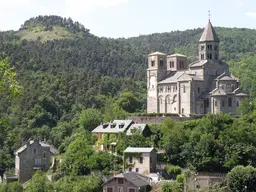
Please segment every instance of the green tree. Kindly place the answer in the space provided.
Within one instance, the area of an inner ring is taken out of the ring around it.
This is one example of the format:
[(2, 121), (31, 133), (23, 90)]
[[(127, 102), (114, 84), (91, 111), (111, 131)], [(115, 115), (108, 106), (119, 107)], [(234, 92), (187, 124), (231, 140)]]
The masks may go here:
[(120, 107), (121, 108), (126, 111), (130, 113), (135, 112), (137, 108), (138, 110), (139, 104), (139, 103), (133, 93), (129, 92), (122, 92), (120, 95), (119, 99), (118, 97), (117, 103)]
[(85, 109), (87, 110), (83, 110), (80, 115), (79, 119), (79, 123), (81, 127), (85, 129), (90, 131), (92, 130), (101, 123), (102, 123), (103, 117), (102, 119), (102, 115), (100, 111), (96, 109)]
[(44, 173), (40, 171), (37, 171), (33, 176), (30, 182), (29, 183), (27, 190), (29, 192), (51, 192), (53, 191), (53, 187), (49, 181)]
[(227, 183), (230, 190), (235, 192), (238, 191), (240, 192), (245, 191), (250, 192), (254, 192), (256, 188), (256, 168), (249, 166), (243, 167), (245, 166), (235, 166), (227, 175)]
[(23, 192), (23, 188), (22, 184), (21, 184), (18, 182), (10, 182), (12, 183), (5, 184), (1, 184), (0, 187), (0, 191), (3, 192)]
[(0, 89), (2, 98), (4, 96), (9, 99), (12, 99), (16, 97), (21, 93), (21, 87), (17, 81), (15, 80), (16, 74), (14, 70), (14, 68), (10, 68), (9, 64), (8, 64), (7, 60), (0, 60)]
[(95, 141), (92, 136), (90, 132), (86, 131), (80, 131), (82, 132), (78, 133), (76, 137), (67, 147), (63, 161), (61, 164), (61, 169), (68, 175), (76, 176), (79, 175), (85, 175), (89, 174), (91, 169), (90, 165), (91, 159), (90, 159), (93, 154), (93, 146)]
[(178, 183), (174, 181), (169, 181), (171, 182), (164, 182), (161, 187), (162, 191), (163, 192), (182, 192), (183, 190), (182, 184)]

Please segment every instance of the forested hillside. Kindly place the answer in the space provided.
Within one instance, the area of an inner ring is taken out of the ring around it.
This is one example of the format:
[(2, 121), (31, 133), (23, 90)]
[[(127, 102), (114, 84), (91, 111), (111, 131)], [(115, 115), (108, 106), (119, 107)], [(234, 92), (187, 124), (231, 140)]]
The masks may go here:
[[(26, 21), (21, 27), (19, 31), (10, 31), (0, 32), (0, 57), (7, 60), (17, 73), (17, 80), (23, 88), (19, 97), (11, 101), (2, 94), (1, 98), (0, 113), (9, 123), (7, 127), (12, 130), (6, 138), (1, 137), (0, 166), (2, 170), (13, 166), (12, 153), (22, 142), (32, 137), (38, 137), (45, 138), (65, 151), (67, 146), (71, 141), (69, 136), (79, 128), (91, 129), (96, 125), (84, 120), (96, 112), (85, 109), (94, 108), (99, 115), (94, 123), (98, 123), (116, 118), (123, 118), (127, 112), (144, 112), (146, 105), (146, 70), (147, 56), (150, 52), (159, 51), (170, 54), (179, 53), (188, 55), (190, 61), (196, 61), (198, 42), (203, 29), (197, 29), (147, 35), (125, 39), (100, 38), (90, 33), (88, 29), (77, 22), (56, 16), (40, 16)], [(256, 30), (246, 29), (217, 27), (216, 31), (221, 41), (221, 58), (230, 64), (231, 71), (241, 79), (242, 86), (252, 97), (256, 96)], [(2, 159), (6, 159), (3, 164)]]

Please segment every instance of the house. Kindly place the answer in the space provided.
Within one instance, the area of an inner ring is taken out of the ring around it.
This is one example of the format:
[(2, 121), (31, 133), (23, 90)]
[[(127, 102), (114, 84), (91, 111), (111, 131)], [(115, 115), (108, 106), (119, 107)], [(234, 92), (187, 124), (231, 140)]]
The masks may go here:
[(125, 172), (127, 173), (122, 173), (115, 176), (110, 179), (103, 184), (103, 192), (149, 192), (151, 188), (150, 185), (150, 178), (146, 176), (133, 172)]
[(21, 147), (14, 153), (15, 157), (15, 174), (18, 178), (19, 183), (23, 183), (31, 179), (33, 174), (36, 170), (47, 170), (50, 168), (52, 161), (52, 157), (59, 153), (58, 152), (56, 148), (48, 143), (37, 140), (29, 140), (26, 144)]
[(156, 171), (157, 154), (155, 149), (152, 147), (128, 147), (124, 152), (124, 161), (125, 159), (124, 166), (124, 171), (127, 172), (127, 171), (132, 172), (136, 172), (144, 175), (148, 175), (150, 173), (155, 173)]
[(197, 192), (204, 191), (214, 184), (217, 183), (224, 181), (226, 174), (224, 173), (216, 173), (204, 172), (200, 172), (196, 174), (191, 174), (186, 177), (185, 180), (184, 187), (184, 191), (189, 192)]
[(176, 114), (183, 117), (183, 116), (188, 117), (192, 114), (200, 114), (213, 113), (215, 114), (220, 112), (229, 113), (232, 115), (237, 115), (237, 109), (244, 98), (249, 97), (239, 87), (239, 79), (232, 75), (229, 71), (229, 65), (221, 60), (219, 55), (220, 45), (219, 46), (220, 41), (209, 18), (209, 21), (203, 32), (198, 44), (198, 60), (189, 64), (186, 55), (179, 54), (167, 55), (165, 53), (155, 52), (148, 55), (147, 84), (147, 112), (150, 113)]
[(100, 151), (107, 150), (111, 150), (113, 153), (115, 150), (115, 146), (117, 145), (118, 141), (119, 134), (124, 133), (122, 134), (131, 135), (137, 133), (146, 136), (144, 137), (149, 136), (150, 132), (148, 126), (145, 124), (137, 124), (135, 123), (131, 120), (115, 120), (109, 123), (105, 123), (98, 126), (93, 130), (92, 129), (92, 133), (96, 135), (97, 139), (97, 141), (96, 148)]

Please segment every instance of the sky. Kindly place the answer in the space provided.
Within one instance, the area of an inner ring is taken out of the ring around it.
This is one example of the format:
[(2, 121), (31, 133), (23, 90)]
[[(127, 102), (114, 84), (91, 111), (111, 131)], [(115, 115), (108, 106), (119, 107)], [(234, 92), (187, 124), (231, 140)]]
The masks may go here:
[(91, 31), (93, 35), (116, 38), (121, 37), (126, 38), (136, 36), (155, 33), (159, 33), (180, 30), (192, 29), (200, 27), (205, 27), (208, 21), (208, 12), (210, 9), (211, 15), (211, 21), (214, 26), (245, 28), (256, 29), (256, 0), (0, 0), (0, 31), (11, 30), (18, 30), (22, 23), (30, 18), (40, 15), (58, 15), (66, 18), (71, 17), (74, 21), (78, 21)]

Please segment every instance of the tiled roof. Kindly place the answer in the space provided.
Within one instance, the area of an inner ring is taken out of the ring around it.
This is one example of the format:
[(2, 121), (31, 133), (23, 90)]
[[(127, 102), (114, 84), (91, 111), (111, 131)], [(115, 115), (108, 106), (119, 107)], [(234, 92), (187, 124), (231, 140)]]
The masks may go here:
[(157, 55), (161, 55), (165, 56), (167, 54), (159, 52), (154, 52), (148, 55), (150, 56)]
[(213, 96), (223, 96), (228, 94), (222, 89), (217, 88), (215, 89), (211, 92), (212, 97)]
[(236, 96), (248, 96), (248, 94), (244, 93), (241, 92), (241, 93), (236, 94)]
[[(39, 141), (39, 144), (43, 147), (50, 147), (50, 152), (54, 154), (58, 154), (58, 151), (54, 146), (42, 141)], [(17, 150), (16, 149), (15, 154), (21, 153), (22, 152), (27, 148), (27, 144), (24, 145)], [(34, 140), (30, 140), (29, 143), (30, 145), (34, 143)]]
[(235, 79), (230, 76), (226, 75), (227, 76), (224, 76), (218, 79), (221, 80), (231, 80), (236, 81), (236, 79)]
[(176, 57), (174, 56), (183, 57), (188, 57), (186, 55), (178, 54), (171, 54), (173, 55), (168, 55), (168, 57)]
[(209, 61), (205, 60), (200, 60), (196, 61), (190, 64), (189, 67), (199, 67), (204, 65)]
[(124, 178), (126, 179), (131, 183), (137, 187), (141, 187), (150, 185), (149, 182), (150, 178), (148, 177), (135, 172), (124, 172), (126, 173), (122, 173), (115, 176), (110, 179), (103, 184), (104, 185), (108, 183), (110, 181), (115, 178)]
[(150, 152), (155, 149), (152, 147), (129, 147), (123, 152), (126, 153), (137, 153)]
[(162, 84), (169, 83), (177, 82), (178, 77), (182, 75), (184, 72), (185, 71), (174, 71), (176, 72), (171, 72), (167, 75), (165, 79), (159, 82), (158, 84)]
[[(162, 84), (175, 83), (178, 81), (180, 81), (184, 80), (184, 78), (187, 80), (190, 80), (203, 81), (202, 79), (194, 74), (189, 74), (187, 70), (186, 72), (184, 71), (172, 71), (174, 72), (169, 72), (163, 80), (158, 83), (158, 84)], [(181, 77), (185, 77), (183, 78)]]
[(95, 133), (114, 133), (123, 132), (127, 130), (128, 128), (133, 122), (132, 120), (114, 120), (113, 122), (109, 123), (105, 123), (102, 125), (100, 125), (93, 130), (92, 132)]
[(206, 27), (205, 28), (203, 33), (199, 41), (200, 42), (207, 42), (211, 41), (214, 42), (218, 42), (220, 41), (210, 21), (210, 19)]

